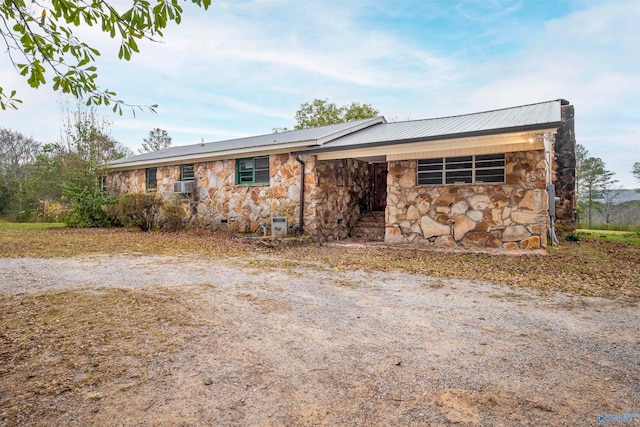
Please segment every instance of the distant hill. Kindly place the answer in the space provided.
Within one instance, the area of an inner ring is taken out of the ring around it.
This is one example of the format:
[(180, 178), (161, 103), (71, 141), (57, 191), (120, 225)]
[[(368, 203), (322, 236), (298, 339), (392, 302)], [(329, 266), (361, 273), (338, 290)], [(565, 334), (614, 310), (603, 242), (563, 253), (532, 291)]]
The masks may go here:
[[(614, 201), (614, 205), (609, 213), (609, 223), (627, 226), (636, 226), (640, 225), (640, 193), (632, 189), (626, 189), (621, 191)], [(596, 207), (592, 213), (592, 223), (596, 225), (605, 223), (605, 219), (604, 212), (601, 207)], [(586, 221), (586, 211), (581, 214), (580, 222), (583, 223)]]
[[(614, 199), (614, 204), (619, 204), (635, 200), (640, 201), (640, 193), (633, 189), (623, 189), (618, 196)], [(601, 202), (605, 199), (596, 199)]]
[(621, 191), (621, 192), (616, 198), (614, 202), (617, 204), (625, 203), (626, 202), (636, 200), (640, 201), (640, 192), (636, 192), (636, 190), (632, 189), (625, 189)]

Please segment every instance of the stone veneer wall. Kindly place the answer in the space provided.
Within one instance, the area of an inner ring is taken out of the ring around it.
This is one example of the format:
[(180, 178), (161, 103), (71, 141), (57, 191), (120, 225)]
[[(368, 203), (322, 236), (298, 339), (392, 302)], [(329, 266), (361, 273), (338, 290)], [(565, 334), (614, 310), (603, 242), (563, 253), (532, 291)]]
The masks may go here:
[[(258, 185), (235, 185), (235, 159), (194, 163), (195, 178), (193, 195), (180, 197), (171, 192), (173, 182), (180, 180), (180, 165), (172, 166), (158, 167), (157, 178), (158, 182), (157, 191), (166, 199), (175, 199), (182, 202), (190, 222), (213, 229), (226, 228), (231, 224), (240, 232), (254, 232), (263, 224), (270, 225), (272, 216), (286, 216), (291, 231), (297, 229), (299, 214), (300, 180), (300, 166), (293, 156), (286, 154), (270, 156), (270, 184)], [(145, 169), (114, 172), (109, 174), (108, 185), (112, 194), (145, 191)], [(312, 158), (307, 164), (305, 179), (310, 181), (307, 191), (311, 190), (316, 181), (313, 172), (314, 163)], [(316, 223), (316, 211), (310, 210), (305, 218), (305, 227), (312, 228)]]
[(576, 146), (576, 142), (574, 126), (574, 107), (571, 105), (563, 105), (561, 108), (561, 117), (562, 123), (558, 130), (555, 140), (555, 153), (556, 159), (554, 163), (555, 178), (554, 180), (556, 197), (560, 197), (560, 201), (556, 203), (556, 216), (557, 220), (555, 224), (558, 234), (574, 233), (576, 229), (576, 156), (575, 152)]
[(501, 247), (509, 249), (535, 249), (547, 246), (548, 208), (548, 198), (545, 186), (545, 172), (544, 151), (506, 153), (506, 184), (427, 186), (416, 186), (416, 160), (389, 162), (388, 187), (385, 242), (393, 244), (408, 243), (421, 245), (454, 246)]
[(319, 241), (329, 241), (347, 238), (351, 230), (358, 221), (361, 213), (367, 204), (371, 186), (371, 178), (368, 163), (354, 159), (342, 159), (338, 160), (320, 161), (315, 162), (316, 178), (316, 183), (311, 189), (309, 194), (311, 202), (310, 208), (314, 211), (317, 221), (315, 225), (315, 239)]
[(110, 195), (117, 195), (127, 193), (141, 192), (145, 191), (145, 184), (146, 180), (145, 173), (145, 169), (137, 169), (135, 170), (117, 172), (112, 172), (107, 175), (107, 187)]
[(239, 232), (254, 232), (263, 224), (270, 225), (272, 216), (286, 216), (290, 231), (296, 230), (299, 216), (300, 178), (300, 166), (293, 156), (286, 154), (270, 155), (270, 184), (258, 185), (235, 185), (236, 161), (232, 159), (195, 164), (195, 194), (194, 198), (195, 212), (200, 224), (215, 229), (225, 221), (235, 224)]
[[(162, 166), (157, 168), (157, 190), (167, 198), (173, 197), (172, 191), (173, 189), (173, 183), (180, 180), (181, 170), (181, 166)], [(194, 172), (195, 170), (195, 164), (194, 166)]]
[[(185, 214), (191, 223), (213, 229), (226, 228), (231, 225), (241, 232), (255, 232), (263, 224), (270, 225), (272, 216), (286, 216), (291, 232), (297, 231), (299, 219), (300, 175), (300, 165), (291, 154), (270, 155), (270, 185), (235, 185), (235, 159), (194, 163), (194, 195), (180, 199), (172, 191), (172, 183), (180, 179), (180, 165), (158, 167), (157, 178), (158, 182), (157, 191), (166, 199), (175, 199), (183, 203)], [(370, 175), (367, 163), (352, 159), (325, 161), (316, 161), (314, 156), (305, 156), (305, 196), (304, 231), (319, 241), (328, 241), (346, 238), (359, 218), (370, 191)], [(109, 173), (108, 185), (112, 194), (145, 191), (145, 168), (136, 170)]]

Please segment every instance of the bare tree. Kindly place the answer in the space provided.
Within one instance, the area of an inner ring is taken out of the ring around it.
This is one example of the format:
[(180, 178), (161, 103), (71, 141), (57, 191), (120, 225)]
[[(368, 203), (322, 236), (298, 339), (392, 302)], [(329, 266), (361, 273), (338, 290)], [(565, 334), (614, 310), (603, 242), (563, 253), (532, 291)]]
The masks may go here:
[(606, 224), (610, 224), (615, 219), (616, 221), (619, 211), (616, 207), (616, 200), (620, 195), (623, 189), (621, 188), (607, 190), (602, 192), (603, 200), (597, 208), (599, 212), (603, 215)]
[(103, 116), (93, 107), (88, 108), (78, 103), (75, 111), (70, 111), (67, 105), (66, 117), (63, 123), (62, 134), (62, 139), (68, 151), (76, 154), (94, 169), (100, 169), (110, 161), (129, 156), (134, 154), (132, 150), (116, 141), (110, 134), (111, 122)]

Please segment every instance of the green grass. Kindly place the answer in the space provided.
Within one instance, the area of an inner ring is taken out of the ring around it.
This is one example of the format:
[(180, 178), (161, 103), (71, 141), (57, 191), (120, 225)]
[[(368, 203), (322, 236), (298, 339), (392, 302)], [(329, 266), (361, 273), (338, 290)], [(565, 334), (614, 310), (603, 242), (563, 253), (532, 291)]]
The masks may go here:
[(4, 220), (0, 220), (0, 230), (39, 230), (53, 228), (60, 228), (65, 227), (65, 223), (23, 223), (5, 222)]
[(626, 231), (606, 230), (582, 229), (578, 229), (577, 232), (580, 237), (585, 237), (597, 239), (605, 241), (621, 243), (627, 243), (635, 245), (640, 245), (640, 233)]

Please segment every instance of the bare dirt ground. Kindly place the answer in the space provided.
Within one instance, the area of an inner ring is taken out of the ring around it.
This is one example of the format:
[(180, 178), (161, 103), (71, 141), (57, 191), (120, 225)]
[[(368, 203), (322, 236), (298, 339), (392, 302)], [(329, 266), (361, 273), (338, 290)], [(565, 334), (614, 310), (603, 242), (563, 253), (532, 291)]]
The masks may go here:
[(251, 259), (204, 260), (189, 256), (155, 257), (100, 256), (41, 259), (0, 259), (0, 426), (29, 425), (187, 425), (499, 425), (598, 425), (601, 414), (640, 413), (640, 311), (634, 302), (557, 293), (541, 297), (537, 292), (475, 281), (440, 279), (418, 274), (351, 271), (326, 267), (276, 268), (277, 260), (264, 253)]

